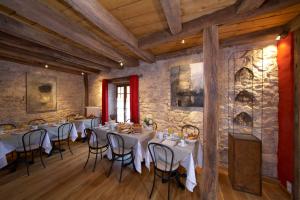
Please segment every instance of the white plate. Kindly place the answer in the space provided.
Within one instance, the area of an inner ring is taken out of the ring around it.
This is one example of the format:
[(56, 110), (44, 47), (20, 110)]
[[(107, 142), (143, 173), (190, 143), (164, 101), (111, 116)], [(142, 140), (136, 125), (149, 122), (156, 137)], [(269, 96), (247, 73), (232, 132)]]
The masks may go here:
[(181, 144), (183, 143), (181, 143), (176, 144), (181, 147), (186, 147), (188, 145), (185, 143)]

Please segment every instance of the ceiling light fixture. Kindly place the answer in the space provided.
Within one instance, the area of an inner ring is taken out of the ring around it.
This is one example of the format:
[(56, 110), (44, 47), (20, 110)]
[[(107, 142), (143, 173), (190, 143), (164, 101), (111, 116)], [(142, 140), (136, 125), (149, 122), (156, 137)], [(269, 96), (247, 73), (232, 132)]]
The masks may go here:
[(121, 66), (123, 66), (123, 62), (121, 60), (120, 65)]
[(45, 68), (48, 68), (48, 66), (49, 65), (45, 64)]
[(84, 72), (82, 72), (81, 75), (84, 75)]
[(282, 38), (281, 37), (280, 35), (277, 35), (275, 39), (278, 41)]
[(181, 43), (184, 44), (185, 42), (184, 38), (182, 41), (181, 39)]

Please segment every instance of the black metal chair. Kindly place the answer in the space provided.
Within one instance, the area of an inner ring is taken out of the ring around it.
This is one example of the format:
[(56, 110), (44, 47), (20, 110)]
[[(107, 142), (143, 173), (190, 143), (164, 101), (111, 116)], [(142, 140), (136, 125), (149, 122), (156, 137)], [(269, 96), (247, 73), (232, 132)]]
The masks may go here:
[(0, 124), (0, 129), (3, 130), (9, 130), (17, 128), (16, 127), (16, 125), (9, 123), (2, 123), (4, 124)]
[(47, 123), (47, 121), (41, 118), (39, 119), (34, 119), (29, 121), (28, 124), (29, 125), (39, 125)]
[(91, 129), (92, 129), (99, 126), (100, 123), (101, 125), (101, 118), (99, 117), (94, 117), (91, 121)]
[(68, 147), (72, 155), (73, 155), (73, 153), (70, 147), (70, 135), (73, 127), (73, 123), (71, 123), (67, 122), (59, 126), (58, 131), (57, 137), (51, 138), (51, 142), (52, 142), (53, 149), (55, 148), (55, 144), (58, 143), (58, 148), (57, 148), (60, 154), (61, 158), (62, 160), (63, 158), (62, 153), (63, 149), (62, 148), (62, 144), (63, 142), (67, 142)]
[(191, 125), (187, 124), (183, 126), (182, 125), (181, 132), (181, 133), (185, 134), (189, 134), (193, 133), (191, 134), (195, 135), (196, 138), (199, 138), (200, 132), (199, 128), (198, 127)]
[(37, 130), (33, 130), (26, 133), (22, 136), (22, 146), (17, 148), (16, 150), (17, 156), (17, 161), (20, 160), (20, 154), (23, 153), (24, 153), (24, 159), (27, 169), (27, 174), (29, 177), (29, 162), (27, 158), (27, 154), (30, 153), (31, 153), (31, 161), (33, 164), (34, 160), (34, 151), (39, 151), (40, 159), (42, 164), (44, 168), (46, 167), (44, 163), (42, 155), (43, 151), (43, 145), (47, 131), (44, 129), (35, 129)]
[(177, 170), (179, 166), (179, 162), (174, 162), (174, 153), (172, 149), (167, 146), (164, 145), (159, 143), (149, 143), (148, 145), (148, 149), (150, 153), (152, 160), (154, 163), (154, 178), (152, 187), (151, 192), (149, 198), (151, 198), (154, 189), (156, 178), (156, 176), (162, 178), (162, 181), (167, 181), (168, 183), (168, 199), (170, 199), (170, 185), (171, 179), (175, 178), (178, 183), (180, 183), (179, 179), (180, 175), (178, 171)]
[[(136, 172), (134, 161), (133, 147), (127, 148), (125, 148), (125, 143), (123, 137), (117, 134), (113, 133), (107, 133), (107, 138), (109, 145), (110, 149), (111, 147), (112, 157), (112, 161), (110, 169), (108, 173), (108, 176), (110, 176), (114, 161), (121, 161), (121, 169), (119, 181), (120, 183), (122, 179), (123, 166), (124, 167), (132, 163), (133, 164), (133, 168)], [(126, 161), (129, 160), (131, 161), (125, 164), (125, 160)]]
[(88, 144), (89, 148), (88, 157), (86, 162), (84, 166), (84, 168), (85, 168), (89, 160), (90, 156), (90, 154), (94, 154), (96, 155), (93, 169), (93, 173), (95, 170), (98, 156), (99, 152), (101, 156), (101, 161), (103, 157), (103, 152), (105, 152), (108, 148), (107, 139), (105, 138), (101, 138), (96, 134), (94, 130), (90, 129), (86, 128), (88, 129), (85, 129), (85, 133), (87, 136)]

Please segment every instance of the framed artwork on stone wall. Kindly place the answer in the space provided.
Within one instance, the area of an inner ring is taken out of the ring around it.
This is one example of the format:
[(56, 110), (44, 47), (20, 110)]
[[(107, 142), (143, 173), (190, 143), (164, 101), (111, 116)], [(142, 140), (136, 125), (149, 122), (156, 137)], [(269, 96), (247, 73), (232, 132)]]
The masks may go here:
[(199, 63), (195, 63), (187, 65), (176, 66), (171, 68), (170, 72), (171, 90), (171, 106), (179, 108), (198, 107), (203, 107), (204, 103), (204, 90), (203, 67), (203, 62)]
[(57, 109), (57, 81), (56, 77), (41, 75), (37, 74), (27, 73), (26, 80), (26, 107), (27, 113), (36, 113), (45, 112), (56, 111)]

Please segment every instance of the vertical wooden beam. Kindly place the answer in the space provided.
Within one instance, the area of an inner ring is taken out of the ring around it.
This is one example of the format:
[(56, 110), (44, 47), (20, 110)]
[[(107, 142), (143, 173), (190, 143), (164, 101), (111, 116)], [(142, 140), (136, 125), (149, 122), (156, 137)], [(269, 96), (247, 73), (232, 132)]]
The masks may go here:
[[(84, 81), (85, 98), (85, 106), (86, 108), (89, 104), (89, 86), (88, 81), (89, 83), (88, 78), (88, 74), (85, 73), (83, 77)], [(85, 116), (87, 116), (87, 110), (85, 107)]]
[(300, 107), (299, 103), (300, 99), (300, 29), (298, 29), (298, 30), (294, 32), (294, 87), (295, 91), (294, 102), (294, 133), (294, 149), (295, 147), (294, 156), (294, 175), (293, 194), (293, 200), (300, 199), (300, 126)]
[(203, 172), (201, 178), (201, 186), (200, 184), (201, 192), (201, 200), (217, 200), (218, 170), (217, 148), (218, 126), (218, 79), (217, 81), (218, 73), (218, 51), (219, 47), (218, 36), (218, 29), (216, 25), (212, 25), (204, 29), (203, 34), (203, 43), (204, 77), (204, 89), (205, 93), (204, 104), (204, 163)]

